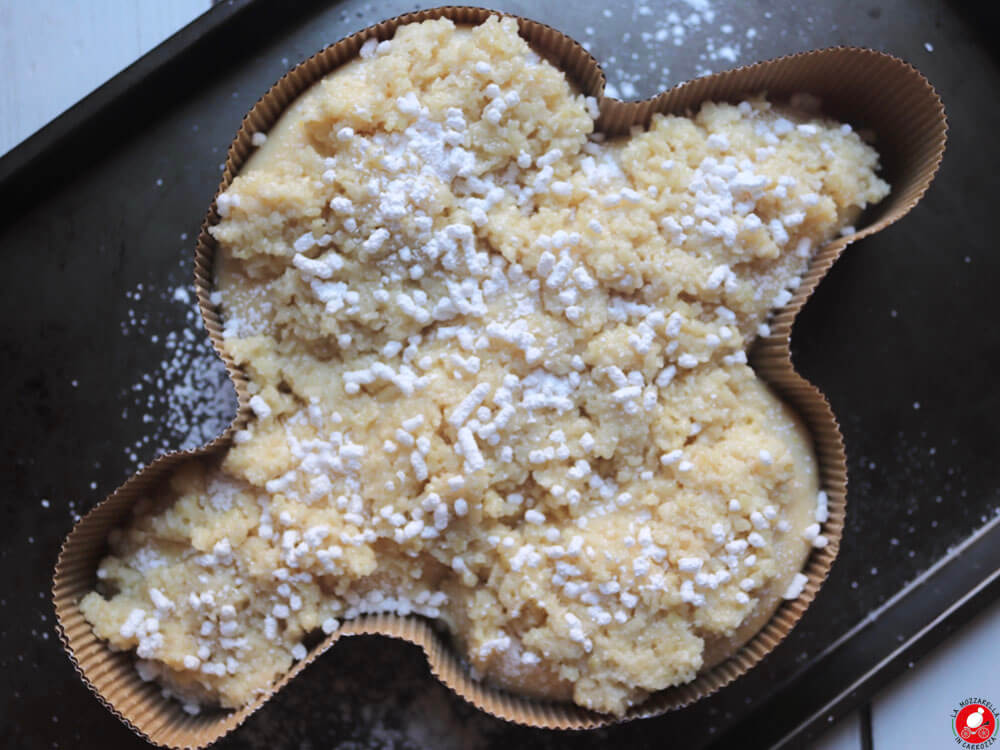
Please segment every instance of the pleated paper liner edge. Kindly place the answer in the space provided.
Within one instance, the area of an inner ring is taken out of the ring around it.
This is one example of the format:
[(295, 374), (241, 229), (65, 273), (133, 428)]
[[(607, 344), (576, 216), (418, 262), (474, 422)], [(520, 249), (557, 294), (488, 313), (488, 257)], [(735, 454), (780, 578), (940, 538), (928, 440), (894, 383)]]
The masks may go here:
[[(851, 236), (831, 242), (817, 254), (792, 300), (774, 316), (770, 335), (758, 341), (752, 352), (753, 367), (803, 419), (813, 439), (819, 464), (821, 485), (829, 495), (829, 519), (823, 528), (830, 544), (811, 553), (804, 570), (809, 580), (799, 598), (781, 603), (761, 630), (729, 658), (702, 673), (691, 683), (655, 693), (621, 719), (565, 704), (547, 703), (505, 693), (471, 679), (451, 649), (424, 620), (387, 615), (371, 616), (344, 623), (257, 701), (237, 711), (185, 715), (177, 702), (162, 698), (155, 683), (143, 683), (134, 669), (132, 655), (114, 652), (95, 637), (79, 610), (78, 600), (95, 585), (95, 569), (104, 551), (108, 532), (123, 521), (135, 500), (183, 461), (216, 455), (229, 446), (234, 431), (249, 418), (247, 380), (222, 347), (222, 320), (211, 300), (215, 243), (207, 228), (219, 220), (214, 200), (199, 234), (195, 262), (195, 284), (205, 326), (234, 383), (240, 400), (237, 418), (221, 436), (200, 450), (164, 455), (139, 472), (82, 519), (64, 542), (55, 571), (53, 593), (60, 638), (78, 673), (98, 699), (129, 728), (155, 744), (172, 747), (205, 747), (234, 729), (343, 635), (377, 633), (415, 643), (425, 650), (432, 673), (457, 694), (493, 716), (534, 727), (584, 729), (663, 713), (703, 698), (742, 675), (775, 648), (801, 617), (826, 577), (838, 552), (846, 510), (846, 460), (838, 424), (824, 396), (794, 371), (789, 348), (792, 322), (812, 291), (849, 242), (877, 232), (905, 215), (922, 197), (937, 170), (944, 149), (946, 124), (941, 100), (920, 73), (901, 60), (873, 50), (839, 47), (792, 55), (694, 80), (642, 102), (623, 102), (602, 96), (605, 79), (596, 61), (575, 41), (546, 25), (517, 17), (522, 37), (567, 75), (584, 93), (599, 97), (601, 112), (596, 128), (611, 135), (626, 132), (631, 125), (646, 125), (654, 112), (686, 113), (708, 100), (735, 100), (762, 91), (777, 99), (802, 91), (821, 97), (824, 113), (879, 134), (876, 144), (893, 189), (867, 225)], [(251, 135), (269, 130), (289, 104), (311, 84), (355, 56), (366, 38), (387, 39), (402, 24), (442, 17), (464, 24), (478, 24), (496, 12), (480, 8), (444, 7), (407, 14), (381, 22), (328, 47), (291, 70), (262, 97), (245, 118), (230, 148), (218, 193), (226, 189), (252, 152)]]

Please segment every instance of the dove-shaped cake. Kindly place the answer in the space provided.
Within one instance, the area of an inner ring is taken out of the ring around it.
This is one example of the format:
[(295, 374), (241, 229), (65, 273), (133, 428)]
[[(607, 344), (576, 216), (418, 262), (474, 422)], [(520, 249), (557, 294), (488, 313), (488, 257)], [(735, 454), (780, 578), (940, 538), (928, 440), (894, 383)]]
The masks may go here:
[(808, 550), (824, 544), (825, 503), (810, 439), (798, 420), (747, 364), (747, 349), (789, 299), (814, 252), (890, 191), (877, 174), (878, 154), (849, 126), (823, 118), (811, 97), (706, 104), (688, 117), (655, 115), (648, 127), (611, 139), (594, 131), (599, 102), (576, 91), (563, 72), (530, 49), (512, 19), (493, 18), (471, 28), (443, 19), (407, 24), (307, 90), (267, 133), (255, 136), (256, 153), (217, 201), (215, 291), (226, 351), (247, 375), (253, 414), (221, 456), (187, 463), (118, 530), (81, 609), (99, 637), (136, 654), (143, 674), (157, 678), (188, 705), (245, 706), (306, 656), (312, 638), (366, 612), (413, 614), (440, 621), (477, 677), (521, 694), (559, 700), (618, 716), (656, 690), (684, 683), (731, 654), (762, 627), (783, 598), (799, 595)]

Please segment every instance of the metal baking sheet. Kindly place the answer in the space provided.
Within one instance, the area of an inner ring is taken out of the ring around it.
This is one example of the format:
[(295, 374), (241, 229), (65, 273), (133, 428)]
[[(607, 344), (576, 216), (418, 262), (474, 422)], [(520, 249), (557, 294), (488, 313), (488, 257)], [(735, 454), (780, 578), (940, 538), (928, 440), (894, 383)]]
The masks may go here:
[[(846, 44), (884, 49), (911, 62), (939, 89), (950, 117), (950, 142), (940, 174), (922, 203), (899, 224), (848, 249), (806, 307), (794, 328), (793, 349), (798, 369), (826, 392), (844, 427), (851, 479), (847, 530), (832, 576), (796, 630), (761, 665), (718, 694), (674, 714), (588, 733), (564, 734), (510, 726), (467, 706), (431, 677), (417, 648), (373, 636), (344, 640), (219, 746), (228, 748), (574, 746), (799, 746), (854, 707), (1000, 594), (1000, 537), (1000, 392), (994, 386), (1000, 362), (994, 303), (1000, 260), (988, 233), (1000, 146), (991, 128), (1000, 118), (1000, 100), (988, 94), (1000, 83), (1000, 70), (968, 9), (932, 0), (753, 2), (734, 0), (666, 0), (633, 3), (496, 2), (495, 7), (547, 22), (587, 44), (622, 96), (640, 98), (702, 73), (812, 48)], [(7, 266), (0, 298), (3, 363), (3, 522), (0, 526), (0, 562), (7, 573), (0, 587), (0, 662), (6, 687), (0, 715), (11, 747), (140, 747), (144, 745), (100, 706), (76, 677), (56, 638), (48, 588), (58, 545), (80, 515), (163, 449), (193, 446), (220, 429), (235, 408), (186, 289), (197, 229), (217, 184), (226, 148), (245, 111), (292, 64), (358, 28), (419, 6), (399, 1), (326, 3), (243, 0), (218, 5), (0, 160), (0, 243)]]

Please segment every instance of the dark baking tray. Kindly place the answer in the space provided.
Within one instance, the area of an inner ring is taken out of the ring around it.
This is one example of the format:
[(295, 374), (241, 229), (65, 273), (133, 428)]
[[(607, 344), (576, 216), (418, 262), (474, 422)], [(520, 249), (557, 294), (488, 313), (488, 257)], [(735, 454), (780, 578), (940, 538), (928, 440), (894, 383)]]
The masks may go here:
[[(503, 2), (496, 6), (552, 24), (586, 43), (618, 81), (625, 74), (641, 97), (698, 73), (700, 64), (719, 71), (733, 63), (698, 58), (722, 23), (732, 23), (738, 64), (831, 44), (871, 45), (916, 63), (941, 93), (950, 116), (950, 144), (939, 176), (920, 206), (901, 223), (847, 250), (797, 321), (792, 347), (799, 370), (824, 390), (844, 426), (850, 469), (849, 513), (842, 551), (822, 592), (794, 632), (761, 665), (717, 695), (671, 715), (588, 733), (563, 734), (511, 726), (471, 709), (431, 677), (417, 648), (377, 637), (342, 641), (220, 747), (387, 747), (584, 746), (671, 747), (801, 745), (855, 707), (1000, 594), (1000, 474), (996, 447), (1000, 442), (1000, 340), (994, 320), (1000, 256), (990, 235), (1000, 143), (993, 128), (1000, 119), (1000, 70), (969, 11), (929, 0), (753, 2), (715, 0), (709, 31), (688, 30), (684, 45), (656, 41), (654, 31), (671, 9), (687, 16), (692, 6), (679, 1), (631, 5), (603, 2)], [(0, 715), (10, 747), (128, 747), (142, 744), (100, 706), (74, 674), (56, 639), (48, 589), (57, 548), (74, 520), (157, 452), (149, 433), (176, 447), (183, 439), (162, 398), (137, 409), (129, 388), (163, 353), (163, 338), (180, 328), (205, 337), (198, 321), (164, 293), (188, 277), (194, 236), (219, 179), (219, 164), (244, 112), (288, 66), (360, 27), (418, 6), (402, 3), (242, 1), (219, 4), (0, 160), (0, 247), (7, 265), (0, 302), (5, 467), (2, 475), (0, 667), (6, 689)], [(143, 284), (142, 299), (125, 298)]]

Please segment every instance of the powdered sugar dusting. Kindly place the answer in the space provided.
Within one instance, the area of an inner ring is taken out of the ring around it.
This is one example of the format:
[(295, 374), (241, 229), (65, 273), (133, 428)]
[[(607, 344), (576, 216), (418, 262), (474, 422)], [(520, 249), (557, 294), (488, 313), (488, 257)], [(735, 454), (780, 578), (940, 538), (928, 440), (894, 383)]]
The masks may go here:
[[(123, 419), (139, 419), (148, 428), (140, 438), (124, 450), (131, 463), (129, 471), (143, 467), (139, 456), (153, 456), (170, 451), (194, 449), (212, 440), (226, 428), (236, 412), (235, 392), (221, 360), (215, 352), (202, 325), (196, 299), (190, 280), (176, 281), (168, 279), (163, 286), (139, 285), (125, 294), (132, 304), (120, 329), (126, 338), (142, 338), (159, 347), (158, 359), (152, 359), (138, 378), (122, 395), (124, 403), (121, 415)], [(163, 330), (150, 322), (150, 311), (155, 306), (175, 306), (172, 312), (183, 311), (183, 325), (163, 335), (151, 332)]]
[[(647, 96), (683, 82), (666, 63), (670, 60), (684, 60), (684, 75), (699, 77), (753, 61), (755, 42), (765, 34), (771, 12), (761, 14), (755, 26), (748, 26), (735, 17), (733, 8), (716, 8), (710, 0), (672, 0), (661, 6), (640, 2), (628, 9), (604, 10), (605, 17), (616, 17), (631, 12), (630, 23), (621, 23), (622, 27), (630, 29), (623, 34), (613, 54), (606, 56), (599, 54), (608, 79), (607, 96), (629, 100)], [(587, 26), (581, 44), (591, 51), (591, 39), (596, 33), (593, 26)]]

